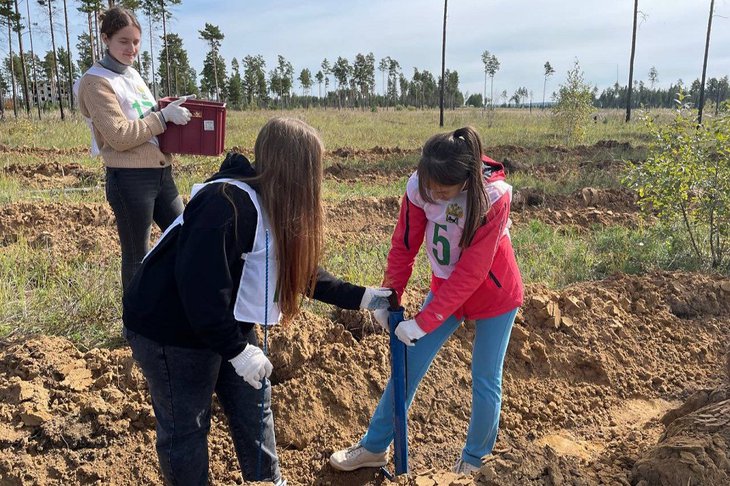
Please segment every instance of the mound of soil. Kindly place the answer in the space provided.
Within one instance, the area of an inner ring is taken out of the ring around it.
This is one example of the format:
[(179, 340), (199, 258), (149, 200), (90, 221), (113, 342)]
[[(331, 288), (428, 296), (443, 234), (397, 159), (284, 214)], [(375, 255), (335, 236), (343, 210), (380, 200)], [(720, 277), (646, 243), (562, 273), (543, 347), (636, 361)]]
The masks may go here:
[(0, 206), (0, 245), (6, 245), (16, 242), (22, 236), (33, 246), (68, 255), (75, 255), (85, 253), (97, 248), (118, 252), (118, 240), (113, 212), (107, 204), (81, 203), (41, 203), (19, 202)]
[[(577, 284), (558, 292), (531, 286), (513, 331), (505, 367), (502, 425), (497, 448), (473, 479), (447, 473), (460, 452), (470, 415), (470, 371), (473, 322), (461, 327), (443, 348), (423, 382), (410, 413), (411, 479), (399, 479), (398, 484), (592, 484), (596, 483), (627, 484), (645, 470), (641, 458), (654, 447), (663, 430), (660, 419), (693, 389), (716, 387), (724, 369), (730, 325), (730, 281), (695, 274), (659, 273), (641, 277), (618, 275), (606, 281)], [(39, 336), (0, 343), (0, 483), (9, 485), (44, 484), (159, 484), (154, 445), (154, 419), (144, 382), (127, 349), (79, 351), (68, 341), (58, 337)], [(383, 478), (375, 468), (340, 474), (326, 464), (332, 450), (358, 441), (382, 392), (389, 373), (387, 340), (383, 333), (352, 333), (341, 323), (306, 312), (290, 326), (273, 328), (270, 339), (277, 438), (284, 472), (292, 485), (380, 484)], [(241, 478), (220, 410), (216, 404), (210, 440), (211, 474), (216, 484), (240, 484)], [(702, 427), (687, 424), (687, 417), (728, 412), (722, 401), (672, 421), (666, 440), (680, 440), (689, 426), (712, 434), (712, 442), (703, 442), (706, 456), (692, 456), (706, 469), (723, 451), (718, 421), (701, 418)], [(720, 467), (705, 475), (706, 484), (718, 484)], [(660, 455), (663, 464), (685, 456)], [(412, 310), (421, 294), (409, 296)]]
[(40, 155), (49, 157), (61, 155), (85, 155), (89, 153), (89, 148), (85, 146), (67, 148), (47, 147), (32, 147), (24, 145), (22, 146), (11, 146), (0, 144), (0, 153), (25, 154), (29, 154)]
[(80, 163), (62, 163), (54, 161), (37, 164), (14, 163), (4, 168), (5, 175), (20, 178), (31, 187), (38, 188), (54, 188), (86, 186), (100, 184), (102, 176), (102, 171), (94, 171), (84, 168)]
[(632, 192), (625, 189), (601, 189), (590, 187), (583, 188), (567, 196), (546, 193), (542, 190), (531, 187), (525, 187), (515, 192), (512, 203), (513, 219), (518, 222), (525, 220), (536, 219), (551, 225), (561, 226), (568, 225), (589, 228), (594, 225), (636, 227), (645, 216), (640, 213), (636, 201), (636, 195)]
[(683, 486), (690, 484), (730, 484), (730, 353), (728, 353), (726, 383), (716, 388), (700, 390), (692, 395), (681, 407), (669, 411), (661, 420), (667, 427), (656, 446), (643, 455), (635, 465), (632, 472), (632, 482), (640, 486), (655, 484)]
[(326, 204), (325, 209), (325, 220), (326, 240), (341, 243), (352, 242), (354, 237), (359, 242), (369, 241), (376, 242), (389, 241), (396, 223), (400, 207), (400, 197), (386, 197), (382, 198), (370, 197), (362, 198), (352, 198), (333, 204)]

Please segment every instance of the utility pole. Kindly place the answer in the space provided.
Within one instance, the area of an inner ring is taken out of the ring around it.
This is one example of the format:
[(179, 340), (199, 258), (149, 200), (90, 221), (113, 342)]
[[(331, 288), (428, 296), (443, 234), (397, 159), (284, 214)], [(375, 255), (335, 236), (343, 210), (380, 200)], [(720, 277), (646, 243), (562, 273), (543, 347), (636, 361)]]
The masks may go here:
[(442, 66), (441, 75), (440, 98), (440, 117), (439, 126), (442, 127), (444, 126), (444, 102), (445, 80), (445, 58), (446, 36), (447, 7), (448, 0), (444, 0), (444, 14), (442, 44)]
[(633, 72), (635, 53), (637, 21), (638, 7), (638, 0), (634, 0), (634, 5), (633, 26), (632, 43), (630, 60), (629, 77), (627, 89), (627, 97), (626, 116), (625, 121), (629, 123), (631, 116), (631, 101), (633, 85)]
[[(710, 39), (712, 20), (714, 8), (714, 0), (711, 0), (710, 11), (708, 23), (704, 56), (703, 67), (700, 91), (700, 96), (698, 112), (698, 124), (702, 124), (703, 109), (704, 105), (706, 73)], [(718, 90), (719, 92), (719, 85)]]

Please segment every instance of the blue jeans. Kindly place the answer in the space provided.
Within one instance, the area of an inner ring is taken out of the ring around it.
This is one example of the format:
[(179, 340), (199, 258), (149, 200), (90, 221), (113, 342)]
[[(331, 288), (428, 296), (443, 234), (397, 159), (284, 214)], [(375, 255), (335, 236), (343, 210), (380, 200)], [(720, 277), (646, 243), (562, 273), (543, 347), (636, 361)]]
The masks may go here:
[(148, 250), (152, 223), (154, 221), (163, 232), (183, 211), (184, 206), (172, 177), (172, 168), (169, 166), (164, 168), (139, 169), (135, 168), (106, 168), (106, 197), (115, 215), (120, 242), (122, 257), (121, 272), (122, 286), (124, 290), (139, 267)]
[[(141, 368), (147, 382), (157, 422), (156, 448), (161, 470), (166, 483), (170, 485), (207, 485), (209, 465), (207, 437), (210, 429), (212, 394), (216, 393), (227, 419), (236, 454), (245, 479), (282, 483), (275, 441), (273, 415), (271, 409), (271, 383), (267, 381), (263, 390), (256, 390), (238, 376), (230, 363), (224, 362), (219, 354), (206, 349), (195, 349), (162, 345), (124, 327), (124, 334), (132, 349), (133, 357)], [(262, 394), (265, 395), (263, 426), (263, 443), (261, 459), (259, 464), (259, 442), (262, 414), (261, 408)], [(249, 335), (249, 342), (255, 345), (257, 336), (253, 330)]]
[[(479, 468), (483, 456), (490, 454), (495, 444), (498, 430), (501, 407), (501, 388), (503, 364), (513, 323), (518, 309), (516, 308), (510, 312), (491, 318), (477, 320), (472, 356), (472, 412), (465, 446), (462, 451), (462, 460)], [(407, 349), (407, 403), (409, 408), (419, 384), (439, 350), (460, 325), (462, 321), (452, 315), (438, 328), (417, 341), (416, 345)], [(391, 378), (388, 383), (369, 425), (368, 429), (360, 443), (367, 450), (375, 453), (385, 451), (393, 439), (393, 395)], [(424, 308), (430, 301), (432, 296), (430, 292), (424, 303)]]

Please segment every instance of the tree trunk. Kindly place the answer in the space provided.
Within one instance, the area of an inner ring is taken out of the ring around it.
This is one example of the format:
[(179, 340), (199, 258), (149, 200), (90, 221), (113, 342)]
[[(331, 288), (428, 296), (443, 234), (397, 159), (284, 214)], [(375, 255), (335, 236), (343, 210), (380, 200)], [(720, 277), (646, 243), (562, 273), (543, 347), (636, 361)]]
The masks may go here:
[(26, 110), (27, 115), (30, 115), (30, 100), (28, 86), (28, 80), (27, 71), (25, 63), (24, 53), (20, 25), (20, 17), (18, 5), (18, 1), (15, 0), (15, 13), (18, 17), (18, 26), (17, 33), (19, 48), (19, 55), (21, 62), (22, 77), (23, 91)]
[(59, 106), (61, 116), (61, 120), (65, 120), (65, 117), (61, 93), (61, 86), (58, 63), (57, 58), (57, 53), (55, 41), (55, 36), (53, 26), (52, 4), (52, 0), (47, 0), (49, 13), (49, 23), (52, 45), (53, 58), (55, 70), (56, 83)]
[(629, 73), (629, 77), (627, 91), (627, 97), (626, 116), (625, 121), (629, 122), (631, 118), (631, 103), (633, 84), (633, 73), (635, 53), (638, 7), (638, 0), (634, 0), (633, 28), (632, 33), (632, 43), (630, 59)]
[(152, 90), (153, 96), (156, 100), (158, 97), (157, 86), (155, 76), (154, 51), (153, 44), (153, 25), (152, 14), (151, 10), (147, 12), (148, 14), (149, 27), (150, 45), (151, 72), (152, 82)]
[(441, 76), (440, 99), (440, 109), (439, 126), (442, 127), (444, 126), (444, 102), (445, 78), (445, 58), (446, 36), (447, 7), (448, 0), (444, 0), (444, 18), (443, 23), (442, 46), (442, 63)]
[(30, 1), (26, 0), (27, 15), (29, 36), (30, 44), (31, 62), (31, 66), (33, 74), (33, 82), (35, 87), (36, 99), (36, 106), (37, 106), (39, 121), (41, 118), (41, 106), (39, 86), (38, 81), (35, 61), (35, 57), (33, 44), (32, 29), (32, 24), (30, 14), (29, 2)]
[(547, 76), (545, 76), (544, 81), (544, 85), (543, 94), (541, 110), (545, 108), (545, 106), (546, 88)]
[(13, 101), (13, 105), (14, 117), (17, 118), (18, 117), (17, 104), (17, 97), (15, 77), (14, 64), (13, 60), (12, 39), (12, 26), (10, 21), (8, 21), (8, 34), (9, 50), (10, 68), (12, 91)]
[(165, 0), (160, 0), (160, 4), (162, 13), (163, 37), (164, 41), (164, 47), (166, 58), (166, 95), (169, 96), (171, 92), (171, 83), (170, 64), (168, 44), (167, 40), (166, 23)]
[(485, 68), (484, 79), (484, 91), (483, 89), (484, 95), (483, 104), (482, 108), (484, 113), (486, 106), (486, 95), (487, 75), (487, 71)]
[(74, 80), (73, 67), (71, 56), (69, 30), (68, 16), (67, 9), (67, 0), (63, 0), (64, 12), (65, 24), (65, 28), (67, 47), (67, 66), (69, 98), (69, 106), (71, 111), (74, 111), (74, 105), (73, 84)]
[(97, 60), (95, 41), (96, 43), (94, 29), (93, 27), (92, 16), (91, 12), (88, 12), (87, 15), (89, 35), (90, 48), (91, 54), (92, 66)]
[(490, 87), (490, 106), (492, 110), (494, 109), (493, 96), (493, 80), (494, 76), (491, 76)]
[(93, 15), (94, 26), (96, 51), (96, 59), (100, 59), (104, 56), (104, 52), (102, 50), (101, 41), (101, 37), (99, 31), (99, 25), (98, 20), (99, 12), (95, 9)]
[(220, 101), (219, 89), (218, 81), (217, 64), (217, 52), (214, 48), (213, 51), (213, 57), (214, 77), (214, 81), (216, 93), (215, 95), (215, 99), (216, 101)]
[[(707, 64), (709, 49), (712, 20), (714, 8), (714, 0), (711, 0), (706, 39), (701, 83), (700, 90), (700, 96), (698, 112), (698, 124), (702, 123), (705, 94), (705, 85)], [(718, 84), (718, 92), (719, 90), (719, 82)]]

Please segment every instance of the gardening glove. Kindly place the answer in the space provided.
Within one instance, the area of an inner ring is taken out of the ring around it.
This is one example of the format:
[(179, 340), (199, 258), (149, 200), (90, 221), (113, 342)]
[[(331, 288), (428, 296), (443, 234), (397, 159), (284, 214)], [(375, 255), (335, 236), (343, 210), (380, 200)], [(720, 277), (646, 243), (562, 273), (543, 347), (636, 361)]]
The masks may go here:
[(390, 312), (386, 309), (378, 309), (373, 312), (373, 316), (377, 323), (387, 332), (390, 330), (389, 325), (389, 316)]
[(243, 351), (233, 358), (229, 360), (238, 375), (242, 377), (249, 384), (256, 389), (262, 389), (262, 379), (270, 377), (273, 369), (272, 365), (260, 348), (249, 344)]
[(172, 123), (178, 125), (186, 125), (191, 118), (190, 112), (187, 108), (180, 106), (189, 99), (195, 98), (197, 95), (188, 95), (181, 97), (162, 108), (160, 111), (163, 117), (167, 123)]
[(417, 340), (425, 336), (427, 334), (418, 325), (414, 318), (409, 320), (403, 321), (395, 328), (395, 333), (399, 340), (408, 346), (414, 346)]
[(369, 310), (386, 309), (389, 307), (388, 297), (392, 294), (392, 290), (388, 288), (376, 288), (366, 287), (360, 304), (360, 308)]

